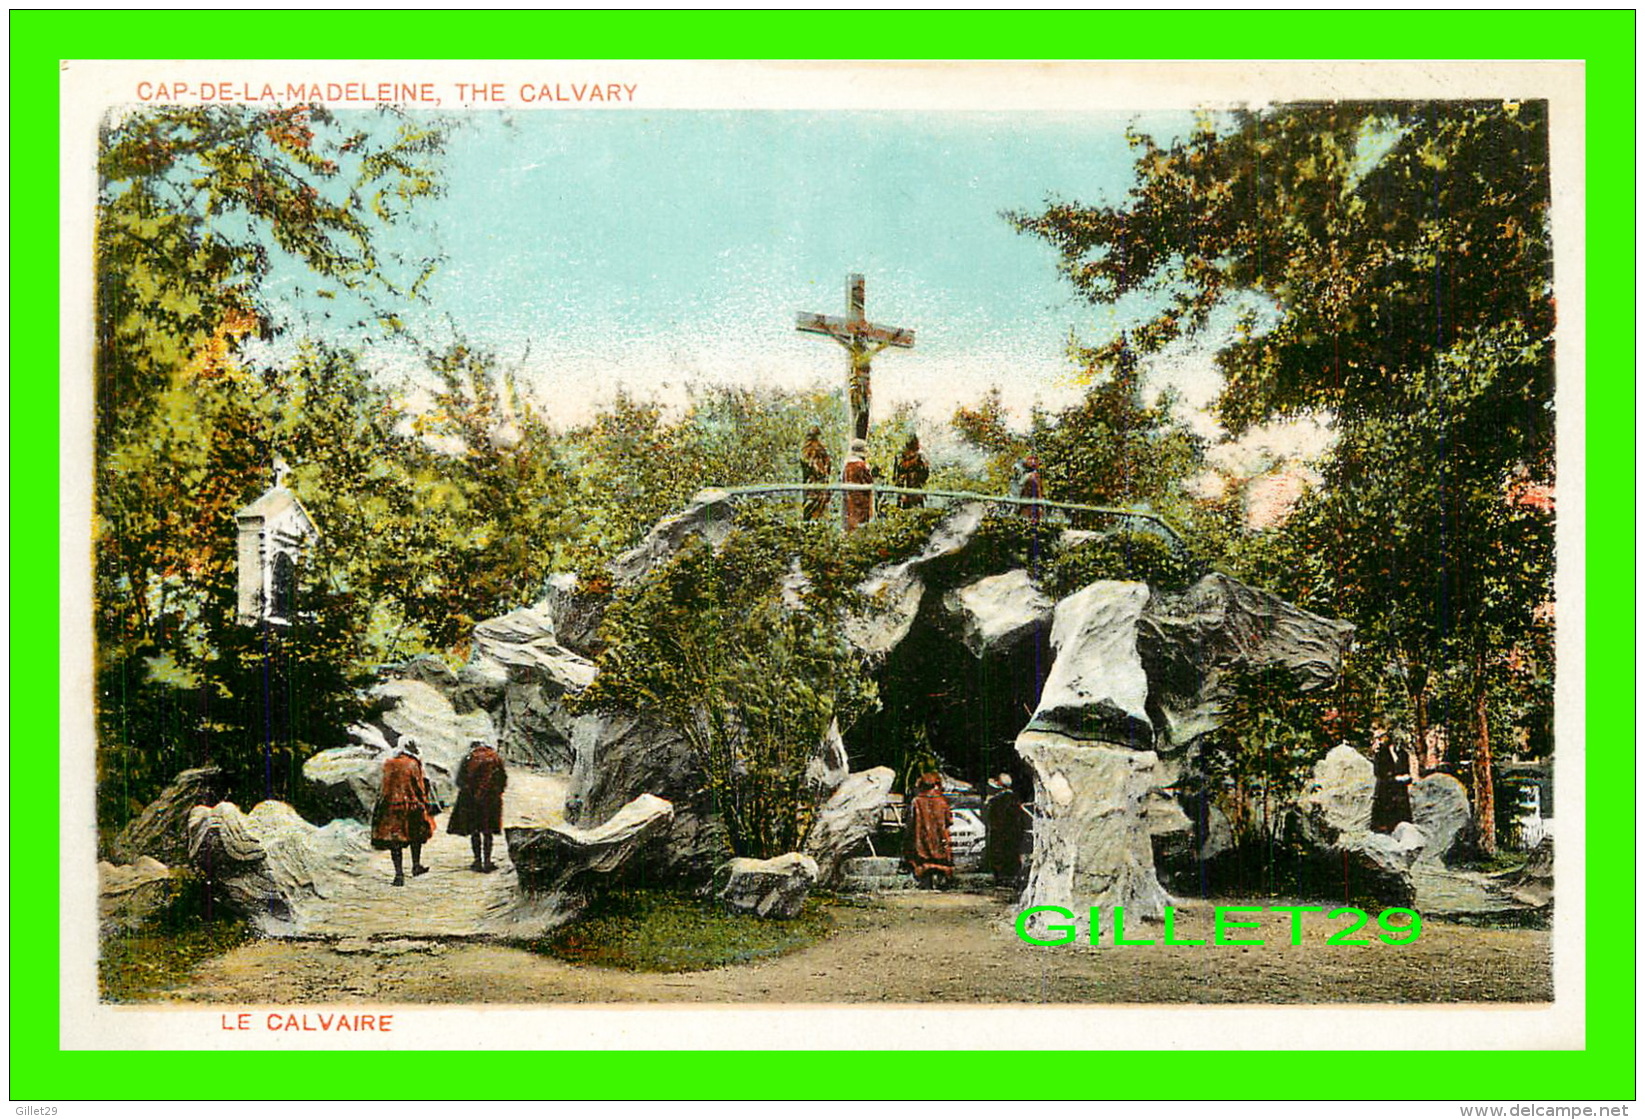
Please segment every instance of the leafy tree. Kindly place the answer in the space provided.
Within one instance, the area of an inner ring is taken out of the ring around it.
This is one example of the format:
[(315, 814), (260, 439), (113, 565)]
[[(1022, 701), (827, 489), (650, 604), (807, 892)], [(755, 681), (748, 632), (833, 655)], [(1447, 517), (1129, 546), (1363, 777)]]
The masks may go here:
[(606, 616), (607, 649), (600, 659), (600, 673), (579, 704), (592, 709), (646, 708), (681, 732), (693, 751), (735, 854), (767, 858), (800, 848), (810, 828), (813, 797), (806, 785), (806, 767), (832, 720), (845, 730), (874, 698), (874, 688), (856, 654), (840, 635), (837, 620), (848, 591), (836, 554), (838, 531), (821, 523), (800, 523), (753, 509), (740, 515), (738, 528), (717, 552), (700, 541), (688, 546), (640, 584), (617, 594)]
[[(234, 511), (268, 485), (276, 453), (310, 471), (321, 462), (357, 456), (340, 470), (336, 505), (316, 472), (305, 483), (329, 538), (321, 559), (351, 555), (350, 483), (393, 491), (372, 455), (393, 442), (386, 406), (349, 359), (311, 354), (253, 371), (240, 356), (247, 338), (279, 334), (283, 324), (264, 293), (271, 278), (285, 270), (309, 278), (312, 298), (335, 301), (348, 292), (369, 307), (413, 295), (433, 265), (390, 260), (381, 235), (418, 200), (435, 193), (439, 133), (388, 115), (357, 129), (319, 108), (208, 107), (146, 109), (110, 118), (101, 135), (96, 231), (94, 579), (101, 774), (110, 780), (99, 810), (111, 826), (169, 776), (174, 763), (231, 758), (251, 736), (270, 760), (277, 741), (294, 758), (340, 734), (351, 710), (350, 683), (365, 662), (366, 617), (358, 583), (327, 567), (312, 571), (319, 582), (304, 591), (310, 622), (262, 648), (234, 620)], [(255, 713), (245, 707), (266, 680), (302, 692), (302, 712), (274, 696)], [(271, 766), (237, 767), (231, 782), (257, 770), (263, 791), (277, 786)], [(307, 712), (326, 712), (330, 729), (302, 725)], [(376, 324), (394, 329), (385, 311)]]
[(1004, 492), (1018, 463), (1031, 452), (1038, 460), (1044, 494), (1052, 500), (1100, 506), (1145, 508), (1172, 515), (1179, 522), (1193, 519), (1199, 512), (1183, 488), (1184, 481), (1202, 468), (1202, 441), (1173, 416), (1174, 398), (1164, 393), (1151, 403), (1145, 402), (1137, 355), (1123, 340), (1114, 346), (1078, 351), (1090, 385), (1078, 403), (1056, 412), (1035, 411), (1025, 432), (1011, 428), (997, 389), (975, 406), (958, 408), (950, 423), (965, 441), (990, 455), (986, 485)]
[(417, 620), (420, 640), (437, 649), (461, 649), (478, 621), (536, 601), (544, 574), (571, 562), (565, 544), (582, 530), (577, 508), (578, 482), (558, 449), (559, 439), (511, 374), (499, 369), (493, 357), (461, 344), (426, 358), (435, 382), (432, 406), (412, 417), (403, 456), (412, 479), (409, 510), (413, 515), (401, 557), (408, 615)]
[(681, 508), (701, 487), (799, 481), (798, 458), (807, 428), (813, 424), (843, 431), (843, 403), (837, 394), (729, 387), (694, 388), (689, 409), (678, 420), (669, 420), (660, 404), (640, 401), (623, 392), (588, 425), (568, 433), (581, 489), (578, 504), (587, 520), (580, 534), (588, 566), (609, 559), (631, 546), (662, 517)]
[(187, 373), (210, 343), (229, 348), (248, 332), (269, 333), (278, 327), (260, 287), (289, 259), (307, 269), (323, 298), (335, 298), (339, 289), (401, 297), (413, 294), (432, 272), (432, 261), (415, 262), (410, 283), (402, 275), (404, 263), (387, 259), (380, 248), (381, 231), (440, 189), (434, 162), (443, 141), (440, 132), (396, 116), (392, 136), (382, 127), (357, 128), (318, 106), (298, 106), (261, 110), (242, 106), (155, 107), (110, 118), (101, 135), (96, 233), (98, 421), (104, 439), (143, 422), (154, 395)]
[(1166, 147), (1137, 135), (1136, 184), (1122, 204), (1096, 207), (1059, 202), (1016, 223), (1056, 247), (1069, 280), (1095, 303), (1147, 296), (1158, 310), (1122, 342), (1145, 355), (1214, 325), (1229, 306), (1246, 308), (1216, 357), (1227, 382), (1219, 410), (1233, 433), (1277, 417), (1323, 414), (1333, 418), (1341, 437), (1313, 509), (1286, 530), (1274, 563), (1276, 584), (1315, 606), (1359, 620), (1366, 636), (1422, 683), (1434, 663), (1461, 662), (1470, 672), (1475, 800), (1487, 851), (1494, 847), (1487, 696), (1509, 648), (1528, 631), (1533, 607), (1551, 594), (1551, 512), (1517, 503), (1509, 493), (1516, 477), (1545, 486), (1553, 474), (1553, 323), (1546, 104), (1538, 102), (1303, 103), (1203, 120), (1190, 136)]
[(1122, 346), (1081, 352), (1093, 382), (1080, 402), (1052, 416), (1037, 415), (1030, 440), (1039, 460), (1047, 495), (1057, 500), (1104, 506), (1139, 505), (1177, 513), (1184, 505), (1179, 489), (1181, 482), (1200, 468), (1200, 441), (1172, 416), (1174, 398), (1164, 393), (1151, 404), (1145, 404), (1136, 354), (1130, 347)]
[(109, 119), (101, 136), (96, 234), (96, 526), (97, 630), (100, 657), (119, 659), (157, 640), (180, 584), (201, 574), (202, 557), (223, 551), (199, 547), (201, 531), (214, 540), (221, 526), (198, 514), (241, 499), (201, 491), (235, 487), (240, 478), (206, 476), (200, 466), (211, 443), (247, 447), (236, 431), (211, 428), (236, 353), (247, 336), (273, 334), (281, 327), (259, 288), (279, 265), (293, 260), (313, 278), (315, 295), (336, 297), (338, 290), (404, 296), (417, 288), (433, 266), (421, 261), (410, 285), (377, 249), (381, 231), (440, 187), (433, 168), (441, 134), (400, 120), (387, 138), (383, 128), (353, 129), (322, 108), (303, 106), (264, 110), (233, 106), (148, 108)]

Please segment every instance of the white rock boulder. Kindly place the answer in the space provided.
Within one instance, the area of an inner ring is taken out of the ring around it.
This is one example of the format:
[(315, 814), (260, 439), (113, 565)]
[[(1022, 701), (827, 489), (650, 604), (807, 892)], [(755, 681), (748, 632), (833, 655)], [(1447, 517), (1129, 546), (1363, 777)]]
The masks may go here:
[(260, 932), (273, 936), (287, 936), (305, 932), (305, 910), (311, 902), (347, 893), (369, 871), (371, 850), (368, 826), (353, 820), (336, 820), (323, 827), (314, 827), (284, 802), (262, 801), (247, 815), (231, 802), (196, 807), (189, 817), (190, 860), (224, 900), (247, 917)]
[(1055, 656), (1028, 730), (1054, 733), (1072, 740), (1101, 742), (1146, 751), (1153, 747), (1153, 726), (1146, 709), (1150, 686), (1137, 648), (1137, 623), (1151, 596), (1146, 583), (1099, 581), (1060, 601), (1056, 607), (1050, 636)]
[(907, 560), (881, 566), (873, 570), (856, 588), (864, 606), (843, 619), (842, 630), (846, 638), (862, 653), (873, 659), (883, 658), (906, 637), (918, 616), (925, 590), (925, 582), (920, 573), (926, 565), (955, 555), (969, 545), (988, 512), (985, 503), (968, 503), (955, 509), (940, 521), (920, 553)]
[(944, 610), (966, 648), (977, 658), (1010, 649), (1050, 627), (1055, 605), (1037, 589), (1026, 569), (1017, 569), (1000, 575), (987, 577), (947, 593), (943, 599)]
[(799, 916), (811, 889), (818, 881), (819, 871), (816, 861), (803, 853), (789, 853), (766, 860), (736, 858), (723, 865), (715, 875), (715, 894), (731, 912), (752, 914), (762, 918), (787, 919)]
[(498, 729), (497, 745), (506, 761), (569, 772), (573, 759), (570, 737), (572, 719), (560, 701), (589, 687), (597, 672), (593, 662), (559, 644), (553, 615), (545, 608), (524, 608), (486, 621), (475, 627), (473, 655), (462, 673), (465, 695), (490, 712)]
[(173, 871), (163, 863), (142, 855), (134, 863), (117, 865), (104, 861), (99, 862), (99, 924), (105, 935), (118, 930), (137, 928), (151, 915), (169, 901), (172, 895)]
[(698, 492), (686, 508), (657, 522), (641, 542), (612, 561), (610, 568), (614, 582), (620, 587), (634, 584), (656, 567), (672, 558), (694, 537), (699, 537), (717, 549), (729, 536), (733, 527), (734, 512), (731, 496), (722, 490), (705, 489)]
[(1159, 717), (1162, 751), (1184, 746), (1222, 725), (1230, 669), (1282, 669), (1300, 692), (1334, 682), (1354, 635), (1353, 625), (1309, 613), (1268, 592), (1253, 588), (1214, 571), (1180, 594), (1158, 596), (1148, 607), (1139, 623), (1139, 649), (1154, 684), (1153, 705)]
[(890, 767), (877, 767), (867, 771), (852, 773), (819, 808), (803, 847), (806, 854), (814, 858), (818, 871), (818, 882), (828, 883), (833, 881), (844, 859), (860, 841), (874, 832), (895, 779), (895, 772)]
[[(436, 688), (417, 680), (390, 680), (374, 686), (368, 694), (387, 701), (390, 705), (379, 718), (381, 724), (393, 733), (395, 743), (409, 735), (416, 740), (425, 772), (443, 803), (450, 806), (455, 796), (455, 774), (473, 739), (496, 743), (495, 727), (489, 715), (483, 710), (458, 713), (448, 698)], [(380, 771), (376, 776), (376, 788), (380, 788)]]
[(1305, 787), (1299, 800), (1310, 835), (1318, 842), (1329, 845), (1342, 836), (1369, 831), (1375, 787), (1374, 768), (1370, 760), (1350, 745), (1343, 743), (1334, 748), (1314, 766), (1311, 779)]
[(579, 890), (588, 876), (612, 874), (628, 862), (647, 841), (664, 829), (674, 813), (671, 803), (661, 798), (644, 793), (597, 826), (584, 828), (558, 820), (531, 826), (505, 827), (508, 850), (522, 889), (537, 894)]
[(1413, 819), (1430, 840), (1421, 857), (1423, 863), (1438, 863), (1453, 852), (1458, 839), (1471, 822), (1471, 808), (1466, 789), (1460, 780), (1450, 774), (1434, 773), (1421, 778), (1411, 785), (1411, 799)]
[(1056, 733), (1030, 730), (1019, 735), (1015, 749), (1033, 768), (1035, 782), (1032, 868), (1020, 908), (1042, 905), (1059, 906), (1072, 912), (1084, 932), (1089, 907), (1098, 907), (1105, 920), (1115, 906), (1122, 906), (1128, 918), (1160, 918), (1169, 897), (1156, 878), (1147, 803), (1155, 782), (1155, 754), (1081, 742)]

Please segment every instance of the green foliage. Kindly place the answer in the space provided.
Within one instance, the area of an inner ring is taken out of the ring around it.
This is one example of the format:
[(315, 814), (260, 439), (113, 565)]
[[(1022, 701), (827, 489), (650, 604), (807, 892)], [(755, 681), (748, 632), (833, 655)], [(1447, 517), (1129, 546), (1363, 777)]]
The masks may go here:
[(1233, 562), (1296, 601), (1359, 623), (1362, 651), (1409, 684), (1409, 708), (1421, 731), (1428, 682), (1457, 668), (1470, 678), (1467, 713), (1452, 729), (1473, 739), (1475, 768), (1490, 768), (1489, 697), (1508, 665), (1533, 636), (1535, 611), (1552, 596), (1552, 501), (1539, 499), (1553, 478), (1553, 296), (1546, 102), (1450, 102), (1288, 104), (1204, 121), (1191, 136), (1167, 147), (1135, 135), (1137, 185), (1113, 207), (1058, 203), (1016, 219), (1019, 228), (1051, 243), (1076, 289), (1096, 303), (1152, 300), (1153, 316), (1090, 355), (1113, 369), (1240, 315), (1233, 336), (1220, 341), (1216, 359), (1226, 381), (1219, 414), (1235, 435), (1279, 417), (1328, 416), (1338, 432), (1338, 444), (1321, 469), (1325, 481), (1281, 529), (1236, 541)]
[[(229, 759), (241, 795), (287, 789), (307, 752), (337, 740), (353, 709), (352, 686), (369, 659), (367, 601), (352, 591), (376, 582), (358, 546), (375, 542), (377, 556), (393, 547), (392, 525), (371, 522), (370, 501), (394, 502), (397, 476), (371, 457), (393, 442), (394, 414), (348, 357), (306, 349), (279, 365), (250, 370), (238, 354), (245, 339), (281, 329), (263, 298), (265, 281), (291, 264), (312, 281), (373, 299), (410, 295), (380, 244), (381, 234), (409, 205), (439, 189), (431, 168), (441, 137), (385, 114), (370, 132), (349, 132), (321, 108), (150, 108), (111, 119), (102, 136), (96, 241), (96, 421), (94, 564), (101, 822), (115, 827), (171, 777), (177, 764)], [(234, 512), (269, 485), (276, 454), (300, 465), (295, 485), (325, 528), (325, 545), (304, 572), (304, 623), (289, 633), (242, 632), (235, 617)]]
[(694, 752), (735, 854), (767, 858), (800, 848), (811, 825), (811, 798), (805, 786), (805, 768), (832, 720), (846, 729), (864, 708), (876, 702), (873, 684), (836, 623), (850, 593), (833, 542), (836, 530), (820, 523), (796, 523), (769, 512), (749, 511), (718, 551), (695, 540), (636, 586), (618, 591), (606, 615), (604, 634), (610, 645), (599, 660), (600, 674), (578, 702), (584, 709), (637, 708), (649, 709), (680, 731)]
[[(144, 424), (156, 394), (173, 383), (207, 340), (273, 329), (268, 310), (260, 302), (260, 286), (288, 261), (322, 283), (361, 293), (402, 296), (411, 292), (380, 248), (381, 231), (441, 187), (433, 165), (443, 143), (441, 134), (386, 111), (378, 126), (364, 132), (347, 128), (322, 107), (153, 107), (112, 117), (101, 134), (96, 236), (99, 434), (105, 438)], [(432, 264), (416, 262), (422, 280)]]
[(844, 579), (852, 583), (860, 581), (875, 567), (911, 558), (923, 549), (946, 511), (932, 507), (899, 508), (886, 505), (881, 508), (873, 520), (849, 534), (844, 534), (839, 547)]
[(1044, 590), (1055, 601), (1096, 581), (1109, 580), (1143, 581), (1163, 590), (1173, 591), (1185, 589), (1200, 570), (1193, 559), (1159, 535), (1145, 532), (1119, 530), (1096, 539), (1077, 543), (1057, 553), (1044, 579)]
[(951, 426), (962, 439), (988, 456), (988, 464), (983, 484), (986, 491), (1005, 493), (1012, 478), (1014, 466), (1031, 450), (1031, 438), (1012, 429), (1000, 390), (994, 387), (976, 406), (962, 406), (956, 410), (950, 422)]
[(98, 963), (100, 999), (116, 1003), (135, 1003), (164, 998), (169, 991), (185, 984), (198, 965), (250, 941), (255, 936), (248, 925), (213, 906), (205, 882), (192, 874), (176, 873), (165, 885), (166, 897), (160, 908), (136, 929), (119, 931), (102, 939)]
[[(829, 430), (843, 430), (842, 405), (836, 395), (725, 387), (693, 390), (691, 408), (678, 420), (669, 420), (659, 404), (639, 401), (623, 392), (589, 424), (567, 434), (580, 489), (580, 505), (586, 522), (577, 531), (589, 566), (608, 560), (635, 544), (661, 517), (681, 509), (702, 486), (734, 486), (773, 481), (800, 481), (799, 454), (807, 428), (817, 423)], [(833, 449), (836, 467), (844, 463), (843, 449)]]
[(1202, 468), (1200, 440), (1172, 416), (1174, 398), (1165, 394), (1145, 405), (1135, 352), (1125, 347), (1113, 355), (1090, 350), (1081, 353), (1093, 382), (1080, 402), (1054, 415), (1036, 414), (1029, 440), (1039, 460), (1045, 496), (1054, 500), (1101, 506), (1151, 506), (1173, 511), (1183, 503), (1177, 491), (1181, 481)]
[(746, 964), (787, 955), (819, 942), (829, 934), (834, 922), (816, 899), (809, 900), (797, 919), (779, 921), (729, 914), (715, 901), (651, 891), (611, 891), (602, 893), (582, 920), (531, 946), (532, 950), (575, 963), (640, 972), (684, 972)]
[(1285, 671), (1252, 669), (1239, 673), (1231, 683), (1224, 723), (1203, 755), (1209, 795), (1222, 804), (1240, 843), (1272, 840), (1264, 824), (1271, 825), (1279, 807), (1295, 801), (1317, 760), (1330, 748), (1334, 732), (1339, 731), (1336, 695), (1300, 692), (1296, 681)]
[(387, 591), (395, 624), (414, 628), (391, 652), (396, 656), (427, 650), (461, 650), (479, 621), (536, 601), (544, 574), (573, 562), (567, 543), (575, 538), (580, 522), (578, 481), (557, 448), (557, 437), (509, 372), (500, 369), (492, 356), (460, 344), (426, 358), (436, 386), (430, 408), (411, 417), (410, 438), (389, 439), (378, 446), (390, 456), (390, 469), (399, 472), (403, 504), (374, 523), (378, 533), (387, 527), (395, 533), (375, 550), (374, 561), (395, 565), (389, 582), (372, 575), (365, 583)]

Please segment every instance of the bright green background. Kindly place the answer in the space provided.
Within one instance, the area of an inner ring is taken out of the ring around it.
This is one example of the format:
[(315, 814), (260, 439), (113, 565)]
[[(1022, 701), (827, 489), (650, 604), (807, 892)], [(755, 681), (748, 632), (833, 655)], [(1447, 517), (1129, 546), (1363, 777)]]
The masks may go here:
[[(836, 1080), (820, 1073), (837, 1065), (739, 1061), (732, 1053), (549, 1053), (488, 1063), (489, 1088), (498, 1096), (531, 1098), (554, 1092), (689, 1097), (816, 1095), (835, 1091), (968, 1097), (981, 1092), (1279, 1098), (1372, 1092), (1446, 1099), (1613, 1099), (1634, 1097), (1634, 323), (1634, 12), (1474, 13), (914, 13), (876, 14), (524, 13), (423, 17), (400, 13), (11, 13), (11, 629), (11, 790), (11, 1099), (42, 1101), (93, 1097), (233, 1099), (285, 1092), (342, 1099), (443, 1085), (445, 1078), (368, 1078), (352, 1054), (310, 1052), (272, 1072), (266, 1052), (178, 1055), (58, 1051), (58, 878), (57, 639), (57, 381), (57, 188), (58, 58), (236, 58), (243, 43), (265, 58), (315, 58), (331, 43), (386, 59), (505, 58), (511, 45), (528, 44), (534, 56), (567, 58), (768, 57), (796, 48), (856, 57), (873, 44), (898, 44), (897, 58), (1044, 57), (1048, 50), (1074, 49), (1139, 57), (1307, 59), (1340, 55), (1399, 58), (1422, 54), (1489, 59), (1585, 59), (1587, 64), (1587, 628), (1587, 748), (1588, 884), (1596, 935), (1587, 939), (1588, 1049), (1570, 1052), (1405, 1055), (1395, 1077), (1368, 1077), (1366, 1056), (1349, 1052), (1229, 1052), (1128, 1054), (1113, 1064), (1103, 1052), (1047, 1055), (1032, 1086), (984, 1076)], [(943, 1056), (950, 1071), (1021, 1068), (999, 1055)], [(904, 1052), (885, 1069), (918, 1069), (919, 1055)]]

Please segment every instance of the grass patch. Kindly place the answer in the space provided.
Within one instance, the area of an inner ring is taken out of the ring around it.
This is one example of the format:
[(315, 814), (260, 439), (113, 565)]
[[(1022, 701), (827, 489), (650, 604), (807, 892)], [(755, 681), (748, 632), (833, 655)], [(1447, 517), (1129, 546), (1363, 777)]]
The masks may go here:
[(1465, 870), (1494, 875), (1520, 870), (1528, 861), (1528, 853), (1503, 849), (1496, 856), (1488, 858), (1481, 857), (1461, 862), (1458, 866)]
[(243, 921), (207, 907), (204, 883), (191, 876), (181, 876), (172, 882), (168, 901), (136, 929), (122, 931), (103, 938), (99, 962), (99, 988), (102, 1000), (116, 1003), (147, 1002), (185, 984), (197, 965), (253, 939), (253, 930)]
[(772, 920), (727, 913), (716, 901), (658, 891), (613, 891), (599, 898), (582, 920), (530, 945), (534, 951), (574, 963), (632, 971), (670, 973), (720, 968), (783, 956), (812, 945), (828, 935), (834, 924), (820, 901), (810, 899), (799, 917), (789, 920)]

